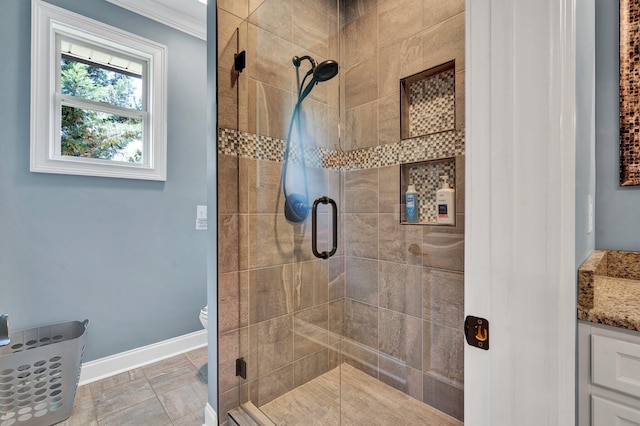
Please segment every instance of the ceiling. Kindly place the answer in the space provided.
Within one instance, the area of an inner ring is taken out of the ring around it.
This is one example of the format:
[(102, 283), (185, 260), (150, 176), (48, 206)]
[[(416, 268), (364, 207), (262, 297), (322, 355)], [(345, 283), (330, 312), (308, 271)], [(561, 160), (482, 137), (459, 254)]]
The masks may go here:
[(179, 30), (192, 35), (201, 39), (206, 40), (206, 5), (197, 0), (106, 0), (109, 2)]

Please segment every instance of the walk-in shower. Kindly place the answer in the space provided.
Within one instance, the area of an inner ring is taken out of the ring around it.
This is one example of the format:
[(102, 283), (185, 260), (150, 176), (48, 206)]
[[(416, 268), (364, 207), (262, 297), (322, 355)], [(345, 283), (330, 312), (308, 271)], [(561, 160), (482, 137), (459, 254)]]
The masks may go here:
[[(464, 0), (449, 0), (443, 9), (439, 0), (377, 1), (347, 0), (264, 0), (247, 2), (218, 2), (218, 245), (219, 418), (224, 425), (228, 412), (238, 409), (264, 421), (287, 425), (396, 424), (430, 424), (459, 425), (463, 418), (464, 176)], [(447, 175), (457, 193), (455, 225), (436, 225), (433, 200), (441, 176)], [(420, 223), (406, 224), (403, 199), (409, 183), (419, 192)], [(246, 51), (246, 69), (234, 73), (234, 55)]]
[[(301, 119), (301, 105), (304, 100), (318, 83), (327, 81), (335, 77), (338, 73), (339, 67), (337, 62), (333, 60), (327, 60), (317, 64), (312, 57), (307, 55), (300, 57), (294, 55), (292, 62), (296, 69), (296, 77), (299, 82), (299, 70), (303, 61), (308, 61), (311, 65), (299, 85), (297, 93), (297, 100), (291, 118), (285, 144), (284, 160), (282, 174), (282, 189), (285, 201), (284, 212), (286, 219), (293, 223), (302, 223), (307, 217), (311, 206), (309, 201), (307, 175), (304, 154), (305, 150)], [(299, 172), (296, 176), (299, 185), (304, 193), (288, 192), (290, 184), (287, 179), (288, 175), (290, 158), (294, 136), (294, 128), (296, 131), (298, 152), (301, 157), (298, 162), (299, 166)], [(311, 80), (307, 84), (307, 79), (311, 76)]]

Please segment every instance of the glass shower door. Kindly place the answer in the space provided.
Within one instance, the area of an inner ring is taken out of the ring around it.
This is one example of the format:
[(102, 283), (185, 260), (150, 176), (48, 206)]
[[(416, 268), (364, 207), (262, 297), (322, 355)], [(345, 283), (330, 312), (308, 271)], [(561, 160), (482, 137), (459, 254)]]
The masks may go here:
[[(340, 425), (340, 373), (344, 283), (344, 268), (337, 212), (341, 201), (340, 169), (334, 153), (339, 145), (338, 4), (336, 0), (297, 1), (266, 0), (249, 4), (246, 10), (240, 5), (219, 2), (219, 52), (221, 56), (219, 74), (219, 185), (221, 197), (235, 205), (221, 220), (220, 244), (237, 246), (237, 256), (226, 254), (230, 259), (221, 274), (220, 287), (231, 284), (229, 303), (237, 294), (239, 307), (232, 314), (235, 329), (220, 331), (221, 348), (232, 347), (221, 367), (221, 413), (238, 402), (258, 416), (265, 415), (277, 423), (308, 424), (311, 410), (320, 414), (314, 423)], [(231, 377), (234, 356), (246, 363), (246, 378)], [(246, 68), (241, 72), (233, 72), (233, 57), (243, 50), (246, 56)]]
[[(464, 195), (464, 45), (464, 1), (450, 1), (444, 9), (438, 1), (286, 0), (254, 0), (247, 2), (218, 2), (220, 67), (218, 71), (219, 139), (219, 276), (220, 413), (243, 404), (257, 416), (266, 416), (276, 423), (330, 425), (403, 421), (388, 416), (405, 413), (408, 404), (427, 412), (426, 403), (456, 418), (462, 417), (464, 250), (464, 196), (457, 199), (456, 226), (441, 227), (428, 222), (435, 212), (430, 185), (447, 174), (459, 193)], [(415, 184), (421, 198), (421, 224), (404, 224), (402, 199), (408, 183)], [(234, 72), (234, 57), (244, 50), (247, 68)], [(417, 126), (400, 127), (409, 115)], [(235, 375), (237, 366), (246, 365), (242, 379)], [(315, 239), (312, 206), (317, 199)], [(389, 404), (392, 392), (404, 403)], [(442, 424), (456, 424), (456, 420), (448, 417)], [(331, 200), (335, 202), (338, 213), (336, 221)], [(403, 87), (399, 82), (412, 77)], [(371, 407), (388, 407), (376, 412)]]

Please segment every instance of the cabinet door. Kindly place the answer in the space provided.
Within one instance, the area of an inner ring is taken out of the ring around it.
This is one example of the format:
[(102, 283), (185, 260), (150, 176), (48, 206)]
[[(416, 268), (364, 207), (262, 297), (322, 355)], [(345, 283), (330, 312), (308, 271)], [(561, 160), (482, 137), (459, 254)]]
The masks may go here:
[(640, 426), (640, 410), (620, 403), (596, 396), (592, 396), (592, 426)]
[(602, 386), (640, 398), (640, 345), (629, 342), (596, 335), (592, 335), (592, 383)]

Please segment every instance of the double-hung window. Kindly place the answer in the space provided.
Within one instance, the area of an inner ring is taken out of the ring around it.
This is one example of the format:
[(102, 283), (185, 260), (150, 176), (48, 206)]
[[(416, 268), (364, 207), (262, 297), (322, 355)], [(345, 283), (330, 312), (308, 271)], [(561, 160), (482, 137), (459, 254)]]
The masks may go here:
[(36, 172), (90, 175), (140, 179), (166, 180), (166, 96), (165, 47), (140, 37), (40, 1), (34, 0), (32, 4), (32, 26), (31, 171)]

